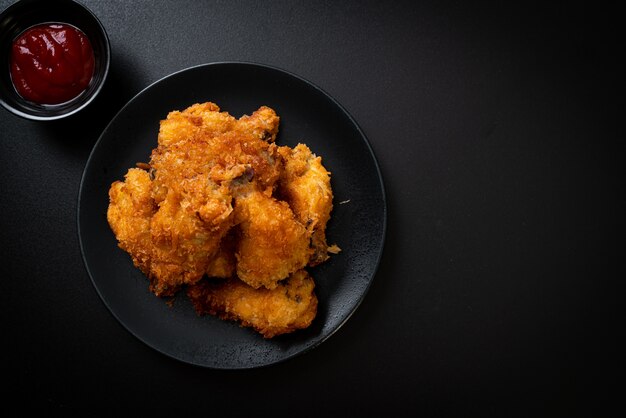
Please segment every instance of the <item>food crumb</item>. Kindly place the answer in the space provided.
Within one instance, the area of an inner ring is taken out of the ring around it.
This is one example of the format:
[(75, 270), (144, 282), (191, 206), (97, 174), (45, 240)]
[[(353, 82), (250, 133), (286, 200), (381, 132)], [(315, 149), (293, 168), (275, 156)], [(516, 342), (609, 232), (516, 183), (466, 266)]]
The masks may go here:
[(342, 251), (341, 250), (340, 247), (339, 247), (335, 244), (334, 244), (329, 247), (328, 247), (327, 251), (332, 254), (337, 254)]

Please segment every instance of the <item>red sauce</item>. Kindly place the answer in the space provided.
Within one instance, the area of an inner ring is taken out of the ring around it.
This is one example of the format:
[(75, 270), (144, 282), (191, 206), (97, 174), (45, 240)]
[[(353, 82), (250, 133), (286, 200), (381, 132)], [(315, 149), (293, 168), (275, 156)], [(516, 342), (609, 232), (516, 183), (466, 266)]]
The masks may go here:
[(71, 25), (59, 23), (46, 23), (29, 28), (19, 36), (12, 44), (11, 58), (11, 75), (13, 83), (17, 91), (24, 99), (41, 104), (58, 104), (73, 99), (86, 89), (93, 75), (94, 67), (94, 56), (91, 43), (84, 33)]

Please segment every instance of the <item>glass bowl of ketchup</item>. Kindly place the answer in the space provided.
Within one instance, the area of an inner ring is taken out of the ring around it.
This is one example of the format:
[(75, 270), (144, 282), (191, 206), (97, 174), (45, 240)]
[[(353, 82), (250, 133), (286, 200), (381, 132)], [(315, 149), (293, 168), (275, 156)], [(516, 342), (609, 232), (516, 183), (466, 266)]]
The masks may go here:
[(75, 114), (92, 102), (100, 91), (108, 74), (110, 62), (110, 45), (105, 29), (93, 13), (78, 2), (70, 0), (20, 0), (7, 8), (0, 15), (0, 100), (0, 104), (16, 115), (33, 120), (55, 120)]

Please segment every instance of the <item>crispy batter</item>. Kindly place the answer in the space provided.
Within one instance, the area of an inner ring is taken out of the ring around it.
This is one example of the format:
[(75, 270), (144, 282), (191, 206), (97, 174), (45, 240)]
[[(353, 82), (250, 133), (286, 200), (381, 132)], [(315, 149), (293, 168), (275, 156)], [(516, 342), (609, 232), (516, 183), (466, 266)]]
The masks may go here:
[(181, 141), (200, 135), (205, 135), (214, 136), (226, 132), (231, 129), (236, 122), (235, 118), (226, 112), (220, 112), (219, 106), (208, 101), (207, 103), (195, 104), (182, 111), (173, 111), (168, 114), (166, 119), (161, 121), (158, 137), (158, 146), (168, 146)]
[(330, 173), (323, 167), (321, 157), (317, 156), (304, 144), (299, 144), (294, 148), (280, 147), (279, 152), (285, 161), (285, 168), (281, 176), (279, 184), (279, 192), (289, 204), (299, 221), (305, 225), (311, 236), (311, 246), (313, 250), (309, 263), (310, 267), (319, 264), (328, 259), (329, 248), (326, 241), (326, 225), (333, 207), (332, 202), (333, 196), (330, 181)]
[(274, 110), (266, 106), (262, 106), (250, 116), (244, 115), (238, 120), (237, 129), (240, 132), (244, 132), (251, 133), (255, 138), (269, 142), (274, 142), (278, 133), (279, 119), (278, 115), (274, 111)]
[(159, 209), (152, 218), (150, 226), (152, 239), (153, 259), (149, 277), (151, 281), (151, 289), (157, 296), (172, 296), (182, 285), (198, 282), (206, 272), (210, 259), (219, 249), (220, 241), (232, 224), (232, 219), (228, 216), (232, 210), (231, 205), (224, 204), (217, 213), (221, 220), (208, 222), (200, 216), (181, 199), (180, 195), (170, 192), (165, 200), (159, 204)]
[[(152, 200), (149, 207), (159, 206), (150, 219), (149, 232), (152, 240), (144, 240), (134, 245), (128, 243), (123, 246), (138, 264), (144, 265), (143, 271), (147, 274), (151, 282), (151, 290), (158, 296), (168, 296), (174, 294), (183, 285), (197, 282), (208, 270), (221, 267), (210, 261), (216, 257), (221, 240), (233, 225), (233, 192), (229, 182), (243, 175), (247, 170), (254, 173), (256, 184), (271, 191), (279, 176), (282, 162), (277, 156), (276, 146), (257, 137), (274, 137), (278, 128), (278, 117), (270, 108), (262, 108), (239, 121), (218, 108), (214, 103), (196, 104), (181, 112), (171, 112), (161, 124), (158, 141), (159, 145), (152, 153), (149, 167), (154, 180), (150, 184)], [(226, 276), (228, 266), (224, 264), (221, 272), (212, 272)], [(112, 217), (109, 222), (113, 225), (119, 220)], [(141, 257), (146, 260), (139, 263)]]
[[(301, 268), (325, 261), (332, 249), (326, 245), (325, 230), (333, 204), (329, 175), (320, 161), (304, 144), (295, 148), (279, 147), (274, 143), (278, 131), (279, 117), (271, 108), (263, 106), (250, 115), (236, 119), (211, 102), (193, 105), (182, 111), (171, 111), (160, 124), (157, 147), (151, 153), (149, 163), (139, 163), (128, 171), (123, 181), (114, 182), (109, 190), (110, 201), (107, 218), (121, 248), (129, 253), (134, 263), (149, 278), (151, 291), (158, 296), (172, 296), (186, 285), (198, 311), (237, 319), (268, 337), (308, 326), (315, 315), (317, 303), (313, 290), (313, 279)], [(197, 284), (204, 276), (223, 279), (223, 285)], [(242, 304), (240, 297), (251, 305)]]
[(252, 327), (266, 338), (270, 338), (279, 335), (308, 327), (316, 315), (318, 302), (314, 290), (314, 281), (305, 270), (298, 270), (273, 290), (265, 289), (255, 289), (236, 279), (216, 283), (204, 280), (188, 288), (187, 293), (199, 315), (208, 314), (219, 316), (223, 319), (239, 321), (242, 326)]
[(130, 168), (125, 176), (125, 182), (118, 181), (114, 182), (109, 191), (110, 204), (107, 213), (107, 219), (118, 241), (119, 247), (131, 254), (134, 263), (144, 274), (149, 275), (152, 256), (152, 250), (150, 230), (150, 221), (156, 209), (155, 204), (151, 197), (151, 181), (149, 175), (146, 171), (136, 168)]
[(179, 205), (175, 197), (164, 200), (159, 208), (151, 196), (151, 180), (148, 172), (137, 168), (132, 168), (127, 172), (124, 182), (116, 181), (109, 190), (110, 202), (107, 214), (108, 221), (119, 242), (119, 246), (130, 254), (135, 265), (150, 278), (151, 291), (160, 296), (169, 296), (174, 294), (182, 284), (194, 282), (202, 278), (208, 263), (207, 257), (217, 251), (219, 244), (219, 237), (207, 229), (200, 219)]
[(271, 289), (275, 288), (280, 280), (284, 279), (294, 272), (304, 267), (310, 258), (309, 236), (304, 226), (297, 221), (287, 203), (279, 201), (260, 192), (251, 192), (238, 198), (235, 209), (235, 218), (239, 225), (241, 234), (237, 248), (237, 274), (240, 279), (255, 288), (264, 287)]
[(278, 155), (276, 145), (261, 139), (257, 136), (274, 138), (278, 127), (279, 118), (270, 108), (262, 107), (250, 116), (245, 116), (237, 120), (216, 110), (199, 112), (203, 108), (218, 109), (215, 104), (193, 105), (183, 112), (170, 112), (167, 119), (161, 122), (159, 137), (159, 146), (152, 152), (150, 165), (155, 171), (154, 197), (157, 202), (163, 201), (170, 189), (183, 196), (197, 210), (206, 204), (214, 190), (222, 186), (229, 187), (228, 183), (247, 172), (253, 174), (255, 183), (262, 189), (272, 190), (282, 170), (282, 161)]

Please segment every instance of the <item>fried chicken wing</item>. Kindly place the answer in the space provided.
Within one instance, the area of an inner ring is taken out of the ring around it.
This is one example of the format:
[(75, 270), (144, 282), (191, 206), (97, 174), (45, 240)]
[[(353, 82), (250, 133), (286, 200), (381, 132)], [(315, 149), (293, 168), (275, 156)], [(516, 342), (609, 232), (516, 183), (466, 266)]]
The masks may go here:
[(330, 174), (322, 164), (321, 157), (317, 156), (304, 144), (299, 144), (294, 148), (280, 147), (279, 152), (285, 162), (285, 167), (279, 182), (279, 194), (286, 200), (300, 222), (305, 225), (311, 236), (311, 246), (313, 250), (309, 263), (311, 267), (321, 263), (329, 258), (328, 253), (329, 248), (326, 241), (326, 225), (333, 207), (332, 201), (333, 197), (330, 181)]
[(310, 257), (309, 237), (304, 226), (297, 221), (287, 203), (279, 201), (260, 192), (254, 191), (237, 198), (235, 209), (235, 219), (241, 231), (236, 253), (237, 261), (237, 276), (253, 288), (264, 287), (270, 289), (275, 288), (279, 282), (306, 265)]
[(166, 119), (161, 121), (157, 148), (152, 151), (150, 164), (155, 178), (155, 186), (158, 190), (153, 194), (158, 203), (164, 198), (168, 190), (173, 189), (187, 199), (202, 204), (207, 198), (206, 193), (240, 176), (247, 170), (253, 170), (256, 182), (264, 188), (273, 188), (282, 170), (282, 162), (277, 152), (277, 146), (272, 143), (278, 130), (279, 118), (273, 110), (264, 105), (250, 115), (245, 115), (237, 120), (226, 112), (221, 112), (216, 104), (208, 102), (193, 105), (183, 111), (174, 111), (169, 113)]
[(223, 218), (219, 223), (208, 222), (196, 211), (190, 210), (179, 198), (181, 197), (171, 192), (166, 199), (160, 203), (158, 210), (152, 218), (150, 226), (153, 248), (153, 258), (149, 277), (151, 281), (151, 289), (157, 296), (171, 296), (185, 284), (193, 284), (202, 278), (208, 267), (210, 258), (218, 252), (221, 239), (227, 232), (231, 224), (227, 215), (233, 209), (229, 207), (223, 207), (224, 213), (218, 215)]
[(255, 289), (236, 279), (231, 279), (225, 282), (212, 282), (204, 280), (192, 286), (188, 287), (187, 294), (192, 302), (196, 311), (200, 315), (209, 314), (218, 316), (223, 319), (239, 321), (242, 326), (253, 328), (267, 339), (272, 337), (308, 327), (316, 316), (318, 300), (314, 292), (315, 285), (313, 280), (305, 270), (298, 270), (272, 290), (263, 288)]
[(220, 112), (220, 108), (215, 103), (207, 102), (205, 103), (195, 104), (182, 111), (173, 111), (168, 114), (166, 119), (161, 121), (158, 136), (158, 145), (166, 147), (181, 141), (198, 136), (214, 136), (228, 131), (232, 129), (236, 122), (235, 118), (226, 112)]
[(152, 247), (150, 229), (151, 219), (156, 210), (156, 205), (151, 197), (151, 179), (147, 172), (138, 168), (130, 168), (125, 176), (125, 182), (117, 181), (112, 184), (109, 191), (110, 203), (107, 212), (107, 220), (118, 241), (119, 247), (131, 254), (133, 262), (142, 272), (149, 276), (152, 257)]
[[(158, 206), (151, 196), (151, 181), (149, 173), (136, 167), (128, 171), (123, 182), (115, 182), (110, 189), (110, 202), (107, 214), (107, 219), (119, 242), (119, 246), (130, 254), (135, 265), (149, 277), (151, 290), (158, 296), (171, 296), (184, 284), (193, 283), (201, 278), (205, 272), (209, 261), (208, 257), (218, 251), (221, 234), (207, 229), (203, 221), (193, 214), (181, 207), (174, 197), (166, 199)], [(222, 230), (227, 228), (221, 224)]]

